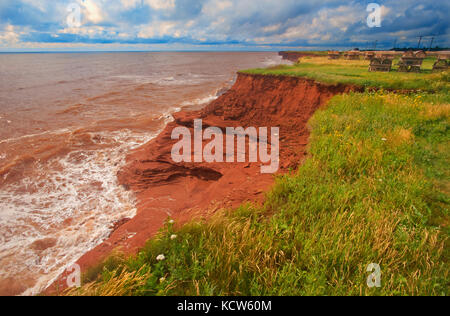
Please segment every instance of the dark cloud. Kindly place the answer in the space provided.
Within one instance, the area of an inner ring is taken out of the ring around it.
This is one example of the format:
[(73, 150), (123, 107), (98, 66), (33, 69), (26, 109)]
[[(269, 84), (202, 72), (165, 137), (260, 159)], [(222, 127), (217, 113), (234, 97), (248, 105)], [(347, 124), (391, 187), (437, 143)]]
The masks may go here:
[[(307, 46), (316, 47), (345, 47), (364, 46), (373, 41), (377, 40), (381, 46), (390, 47), (394, 41), (406, 43), (413, 43), (419, 35), (437, 37), (436, 42), (449, 47), (449, 28), (448, 15), (450, 4), (448, 0), (421, 1), (415, 0), (381, 0), (377, 2), (383, 6), (382, 28), (368, 28), (366, 21), (367, 15), (366, 8), (368, 3), (378, 1), (342, 1), (328, 0), (320, 1), (298, 0), (87, 0), (63, 0), (59, 1), (45, 0), (20, 0), (16, 1), (0, 0), (0, 31), (8, 35), (0, 36), (0, 47), (20, 46), (29, 43), (77, 43), (100, 44), (108, 43), (127, 44), (146, 44), (171, 43), (201, 45), (244, 45), (250, 47)], [(82, 27), (75, 29), (69, 28), (66, 22), (67, 6), (74, 2), (81, 6)]]

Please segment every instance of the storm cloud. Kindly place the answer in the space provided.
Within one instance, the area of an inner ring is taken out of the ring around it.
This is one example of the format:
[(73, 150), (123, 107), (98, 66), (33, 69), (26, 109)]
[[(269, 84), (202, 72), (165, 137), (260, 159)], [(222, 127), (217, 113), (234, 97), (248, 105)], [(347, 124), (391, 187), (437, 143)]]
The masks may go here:
[[(449, 47), (449, 26), (447, 14), (450, 10), (450, 4), (448, 0), (420, 1), (413, 0), (357, 1), (345, 1), (325, 0), (321, 1), (299, 0), (50, 0), (0, 0), (0, 49), (48, 49), (57, 48), (70, 50), (79, 47), (101, 48), (108, 44), (108, 48), (177, 49), (246, 49), (253, 50), (289, 48), (333, 48), (370, 47), (377, 40), (379, 47), (392, 48), (394, 41), (399, 46), (417, 46), (417, 36), (433, 36), (435, 45)], [(367, 25), (367, 4), (377, 2), (382, 8), (382, 26), (371, 28)], [(80, 26), (74, 27), (67, 23), (68, 7), (76, 3), (80, 9)]]

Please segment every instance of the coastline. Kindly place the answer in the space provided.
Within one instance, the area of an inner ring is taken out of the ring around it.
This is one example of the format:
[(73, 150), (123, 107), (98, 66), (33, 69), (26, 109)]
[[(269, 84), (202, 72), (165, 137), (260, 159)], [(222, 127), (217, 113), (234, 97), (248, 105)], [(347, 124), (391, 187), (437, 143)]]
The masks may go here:
[[(155, 236), (169, 217), (181, 225), (197, 218), (206, 219), (220, 209), (236, 207), (246, 202), (260, 203), (264, 201), (265, 193), (274, 185), (274, 176), (260, 173), (260, 163), (222, 163), (176, 164), (171, 161), (170, 155), (172, 146), (175, 142), (171, 140), (171, 131), (178, 126), (184, 126), (192, 130), (193, 119), (203, 118), (204, 127), (215, 126), (222, 128), (255, 126), (256, 127), (279, 126), (281, 135), (280, 144), (280, 174), (296, 169), (305, 158), (309, 135), (307, 124), (310, 117), (334, 95), (363, 89), (355, 86), (322, 84), (310, 79), (289, 77), (254, 75), (238, 73), (238, 77), (232, 88), (199, 111), (183, 111), (173, 114), (174, 118), (156, 138), (129, 153), (126, 160), (126, 164), (118, 174), (119, 183), (136, 195), (138, 211), (136, 217), (119, 222), (107, 240), (81, 257), (76, 263), (80, 265), (82, 273), (100, 264), (113, 253), (119, 252), (125, 255), (135, 255), (148, 240)], [(65, 288), (65, 273), (43, 293), (51, 294)]]

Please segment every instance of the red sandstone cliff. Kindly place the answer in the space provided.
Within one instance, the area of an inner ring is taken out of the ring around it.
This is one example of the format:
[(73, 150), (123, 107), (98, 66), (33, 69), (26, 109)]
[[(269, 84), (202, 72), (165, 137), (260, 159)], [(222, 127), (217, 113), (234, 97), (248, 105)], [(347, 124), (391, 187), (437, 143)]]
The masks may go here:
[(124, 223), (113, 232), (109, 239), (82, 257), (78, 262), (84, 270), (103, 261), (116, 247), (126, 254), (134, 254), (150, 238), (156, 234), (169, 216), (181, 224), (196, 216), (207, 216), (219, 208), (236, 206), (246, 201), (262, 202), (265, 191), (269, 190), (274, 180), (274, 175), (260, 173), (260, 163), (174, 163), (171, 158), (171, 148), (177, 142), (171, 139), (172, 130), (178, 126), (185, 126), (193, 130), (193, 120), (197, 118), (203, 119), (203, 127), (213, 126), (222, 128), (231, 127), (280, 127), (280, 172), (297, 167), (305, 156), (309, 134), (307, 126), (307, 122), (316, 110), (336, 94), (345, 93), (356, 88), (343, 85), (327, 85), (300, 78), (239, 74), (236, 83), (229, 91), (200, 111), (192, 112), (181, 112), (174, 115), (175, 121), (169, 124), (159, 136), (147, 144), (129, 154), (126, 165), (118, 175), (120, 183), (136, 194), (138, 212), (136, 217)]

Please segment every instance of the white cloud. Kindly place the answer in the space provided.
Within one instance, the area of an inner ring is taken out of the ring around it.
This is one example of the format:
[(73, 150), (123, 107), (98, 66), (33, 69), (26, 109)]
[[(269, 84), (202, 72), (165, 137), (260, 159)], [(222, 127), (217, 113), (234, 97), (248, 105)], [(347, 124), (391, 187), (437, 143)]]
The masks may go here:
[(215, 0), (211, 0), (206, 3), (205, 4), (202, 9), (202, 14), (206, 16), (213, 17), (218, 15), (222, 13), (224, 10), (232, 8), (234, 5), (231, 1)]
[(85, 19), (88, 23), (91, 23), (96, 24), (102, 22), (104, 19), (104, 14), (101, 9), (101, 7), (104, 3), (105, 2), (100, 0), (101, 4), (98, 3), (94, 0), (78, 0), (80, 5), (82, 8), (82, 12)]
[(278, 24), (267, 26), (263, 28), (263, 31), (268, 33), (278, 31), (281, 27), (281, 23), (278, 23)]
[(167, 36), (175, 35), (176, 32), (176, 37), (180, 37), (182, 33), (181, 31), (176, 29), (177, 23), (168, 21), (157, 21), (153, 23), (142, 28), (140, 32), (138, 34), (139, 37), (144, 38), (151, 38)]
[(391, 9), (383, 5), (381, 7), (381, 15), (382, 19), (386, 18), (387, 16), (391, 11)]
[(107, 35), (108, 33), (112, 34), (116, 33), (111, 31), (113, 30), (109, 30), (109, 31), (105, 33), (106, 29), (104, 27), (100, 26), (83, 26), (85, 27), (73, 28), (66, 28), (59, 31), (58, 34), (72, 34), (88, 36), (93, 37), (97, 37), (100, 35)]
[(135, 8), (135, 7), (147, 4), (148, 5), (152, 8), (156, 10), (163, 10), (174, 9), (176, 5), (176, 4), (175, 0), (120, 0), (120, 2), (125, 9)]
[(286, 31), (278, 37), (281, 41), (285, 40), (290, 41), (297, 39), (314, 40), (318, 40), (326, 41), (330, 40), (334, 37), (337, 38), (341, 34), (347, 32), (351, 26), (358, 22), (363, 20), (366, 11), (356, 9), (355, 6), (339, 6), (338, 8), (330, 9), (323, 9), (319, 11), (309, 19), (304, 19), (300, 20), (298, 25), (288, 27)]
[(142, 0), (120, 0), (120, 2), (122, 5), (124, 9), (129, 9), (135, 7), (139, 4), (142, 4)]
[(15, 28), (14, 26), (9, 24), (9, 25), (6, 26), (2, 32), (0, 32), (0, 44), (5, 45), (12, 45), (18, 42), (19, 40), (19, 32), (16, 32)]
[(175, 0), (146, 0), (146, 1), (153, 9), (160, 10), (164, 10), (171, 9), (175, 8)]

